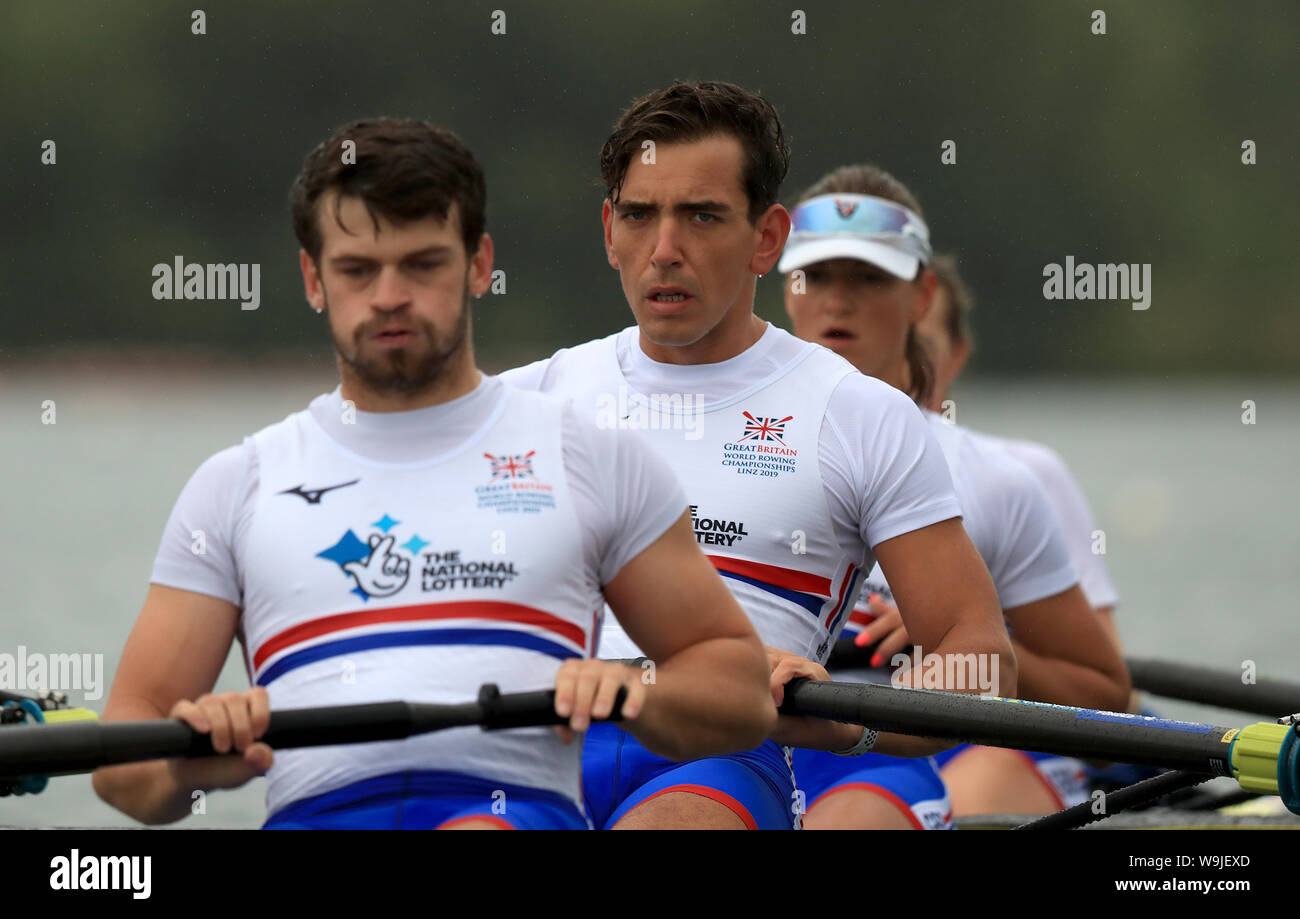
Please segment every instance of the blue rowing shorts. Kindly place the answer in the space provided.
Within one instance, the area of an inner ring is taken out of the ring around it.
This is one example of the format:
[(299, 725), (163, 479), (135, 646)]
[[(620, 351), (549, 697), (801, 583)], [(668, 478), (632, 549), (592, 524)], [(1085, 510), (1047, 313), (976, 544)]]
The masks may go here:
[(469, 820), (484, 820), (503, 829), (590, 829), (590, 824), (575, 803), (561, 795), (544, 790), (512, 785), (452, 772), (422, 771), (387, 774), (367, 779), (319, 795), (293, 801), (270, 816), (262, 829), (348, 829), (365, 830), (388, 829), (442, 829)]
[(719, 802), (736, 814), (748, 829), (793, 829), (796, 824), (796, 794), (790, 764), (784, 749), (770, 740), (750, 751), (676, 763), (649, 751), (632, 735), (612, 723), (597, 722), (586, 732), (583, 756), (583, 788), (589, 814), (596, 828), (608, 829), (638, 805), (658, 795), (673, 792), (690, 792)]
[(936, 754), (932, 757), (939, 769), (943, 768), (953, 759), (958, 755), (967, 750), (972, 748), (972, 745), (965, 743), (959, 743), (953, 747)]
[(953, 808), (933, 757), (905, 758), (869, 753), (856, 757), (842, 757), (823, 751), (796, 749), (792, 755), (798, 788), (806, 794), (808, 811), (838, 792), (849, 790), (867, 791), (886, 799), (917, 829), (953, 829)]

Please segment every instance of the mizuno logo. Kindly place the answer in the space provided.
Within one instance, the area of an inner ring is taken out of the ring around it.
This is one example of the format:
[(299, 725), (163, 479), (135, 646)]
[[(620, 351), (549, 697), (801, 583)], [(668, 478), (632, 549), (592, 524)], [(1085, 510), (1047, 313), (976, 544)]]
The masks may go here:
[(277, 494), (289, 494), (296, 495), (302, 498), (310, 505), (319, 505), (323, 495), (331, 491), (357, 484), (360, 480), (356, 479), (351, 481), (332, 486), (328, 486), (316, 489), (306, 489), (302, 484), (280, 492)]

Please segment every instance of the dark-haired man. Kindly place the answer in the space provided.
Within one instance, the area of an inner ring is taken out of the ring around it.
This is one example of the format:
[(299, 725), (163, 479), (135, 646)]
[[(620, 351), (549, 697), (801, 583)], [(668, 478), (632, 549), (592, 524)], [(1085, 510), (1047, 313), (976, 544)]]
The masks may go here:
[[(126, 646), (104, 714), (109, 719), (178, 716), (239, 756), (115, 766), (97, 771), (94, 786), (104, 799), (146, 823), (171, 822), (189, 813), (193, 792), (239, 786), (269, 768), (268, 828), (575, 828), (588, 826), (581, 809), (576, 732), (609, 713), (619, 688), (629, 693), (622, 712), (630, 731), (649, 747), (676, 759), (753, 746), (776, 722), (758, 637), (692, 539), (684, 496), (667, 466), (628, 435), (582, 427), (559, 399), (512, 390), (474, 367), (468, 301), (489, 286), (494, 248), (484, 229), (485, 183), (472, 154), (453, 134), (422, 122), (379, 119), (347, 124), (309, 154), (290, 198), (307, 299), (327, 319), (338, 359), (340, 387), (203, 463), (182, 492), (166, 529), (143, 610)], [(466, 701), (487, 681), (508, 692), (556, 687), (556, 710), (567, 726), (491, 733), (464, 728), (393, 742), (287, 750), (274, 755), (258, 738), (267, 728), (269, 709), (388, 700)], [(662, 662), (650, 687), (633, 668), (592, 659), (604, 601)], [(255, 688), (244, 693), (208, 694), (236, 636)], [(347, 142), (355, 143), (355, 161), (342, 157)], [(200, 533), (205, 551), (190, 551)]]
[[(731, 83), (678, 83), (640, 98), (623, 114), (600, 154), (607, 194), (602, 210), (605, 246), (638, 325), (502, 375), (511, 385), (569, 396), (578, 415), (594, 426), (639, 427), (685, 483), (699, 540), (771, 650), (774, 699), (793, 676), (827, 677), (821, 666), (874, 560), (887, 572), (912, 636), (927, 652), (995, 655), (1004, 692), (1014, 692), (1015, 665), (989, 575), (962, 528), (946, 464), (918, 409), (900, 391), (862, 375), (830, 350), (801, 341), (757, 318), (752, 311), (756, 279), (774, 268), (790, 230), (790, 216), (776, 201), (788, 164), (788, 147), (777, 113), (766, 100)], [(791, 828), (802, 808), (783, 744), (818, 747), (853, 756), (873, 747), (896, 754), (928, 754), (944, 746), (828, 722), (784, 718), (772, 739), (751, 751), (679, 764), (666, 761), (611, 724), (589, 730), (583, 765), (586, 800), (598, 827)], [(606, 657), (655, 656), (636, 636), (609, 623), (598, 652)]]

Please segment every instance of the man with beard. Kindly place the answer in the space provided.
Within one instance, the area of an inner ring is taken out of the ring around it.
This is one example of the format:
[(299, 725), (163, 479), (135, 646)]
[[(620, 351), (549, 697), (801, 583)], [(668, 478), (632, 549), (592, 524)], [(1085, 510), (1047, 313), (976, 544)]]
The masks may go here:
[[(469, 150), (449, 132), (421, 122), (378, 119), (347, 124), (309, 154), (290, 196), (307, 299), (327, 319), (338, 357), (340, 387), (205, 462), (186, 485), (167, 524), (143, 610), (124, 650), (104, 719), (182, 718), (232, 756), (111, 766), (95, 773), (95, 789), (106, 801), (147, 824), (171, 822), (188, 814), (194, 792), (239, 786), (267, 771), (269, 828), (584, 828), (575, 733), (608, 715), (621, 688), (624, 724), (646, 746), (674, 760), (753, 747), (776, 725), (766, 657), (753, 628), (694, 542), (683, 492), (666, 464), (627, 433), (593, 431), (556, 398), (511, 390), (476, 369), (470, 337), (469, 298), (487, 291), (494, 245), (484, 230), (485, 193), (482, 173)], [(464, 727), (400, 741), (287, 750), (275, 754), (261, 741), (271, 709), (384, 701), (462, 702), (490, 681), (507, 693), (553, 687), (564, 726), (488, 733)], [(604, 602), (659, 663), (651, 686), (632, 667), (592, 659)], [(253, 690), (210, 695), (234, 639), (242, 646)]]

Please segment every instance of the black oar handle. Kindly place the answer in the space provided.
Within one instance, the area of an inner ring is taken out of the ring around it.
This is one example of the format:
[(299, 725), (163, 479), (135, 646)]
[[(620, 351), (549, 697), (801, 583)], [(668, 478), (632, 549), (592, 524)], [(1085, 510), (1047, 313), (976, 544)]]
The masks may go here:
[(857, 646), (854, 639), (849, 637), (843, 637), (836, 641), (829, 654), (825, 665), (829, 670), (871, 667), (870, 662), (877, 650), (878, 643), (872, 643), (861, 647)]
[[(455, 704), (408, 703), (398, 701), (272, 711), (267, 732), (259, 739), (276, 749), (394, 740), (453, 727), (477, 725), (492, 730), (567, 723), (554, 711), (554, 690), (502, 694), (493, 683), (482, 686), (477, 702)], [(198, 732), (180, 720), (164, 719), (126, 722), (72, 722), (59, 724), (0, 727), (0, 778), (83, 773), (103, 766), (177, 757), (217, 756), (209, 734)], [(621, 689), (608, 721), (619, 719), (626, 692)]]
[[(502, 695), (495, 684), (485, 684), (480, 689), (477, 704), (481, 710), (481, 724), (485, 730), (493, 730), (544, 725), (558, 725), (567, 723), (569, 718), (557, 715), (554, 708), (555, 690), (549, 690)], [(620, 688), (615, 699), (611, 713), (608, 718), (603, 720), (616, 721), (621, 719), (623, 705), (627, 697), (626, 689)]]
[[(165, 719), (144, 721), (108, 722), (92, 721), (45, 725), (29, 725), (0, 729), (0, 776), (69, 774), (89, 771), (102, 766), (155, 759), (217, 755), (209, 734), (198, 732), (180, 720)], [(273, 711), (268, 730), (260, 739), (275, 748), (284, 748), (393, 739), (409, 736), (422, 720), (442, 726), (473, 722), (473, 712), (462, 714), (457, 706), (415, 706), (400, 701), (342, 706)]]

